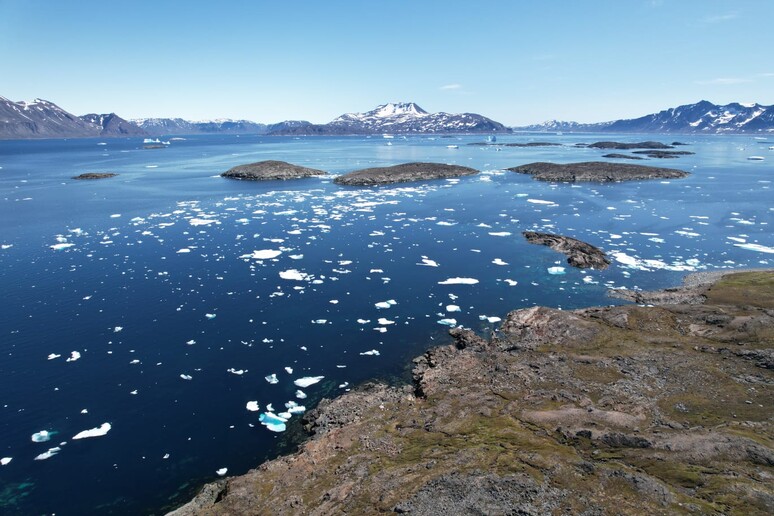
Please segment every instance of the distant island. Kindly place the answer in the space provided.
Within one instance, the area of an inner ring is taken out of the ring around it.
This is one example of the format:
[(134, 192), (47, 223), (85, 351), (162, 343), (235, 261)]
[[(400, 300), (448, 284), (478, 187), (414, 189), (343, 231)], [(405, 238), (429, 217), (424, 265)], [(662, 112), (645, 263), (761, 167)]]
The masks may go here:
[(526, 231), (522, 233), (529, 243), (547, 246), (553, 250), (566, 255), (568, 264), (574, 267), (581, 268), (592, 268), (600, 270), (604, 270), (610, 265), (610, 261), (605, 254), (598, 248), (592, 245), (577, 239), (567, 236), (548, 233), (531, 231)]
[(244, 180), (285, 180), (305, 178), (326, 175), (325, 171), (314, 169), (292, 164), (283, 161), (269, 160), (254, 163), (236, 166), (221, 174), (221, 177)]
[(477, 174), (478, 170), (468, 167), (446, 164), (413, 162), (393, 166), (362, 169), (335, 178), (333, 183), (349, 186), (371, 186), (405, 182), (452, 178)]
[(543, 181), (570, 182), (614, 182), (653, 179), (670, 179), (687, 177), (688, 173), (677, 169), (654, 167), (630, 164), (605, 162), (584, 162), (565, 164), (559, 164), (544, 162), (537, 162), (506, 169), (514, 172), (531, 175), (535, 179)]
[(92, 180), (110, 178), (119, 175), (115, 173), (95, 173), (83, 173), (79, 175), (72, 177), (72, 179), (79, 180)]

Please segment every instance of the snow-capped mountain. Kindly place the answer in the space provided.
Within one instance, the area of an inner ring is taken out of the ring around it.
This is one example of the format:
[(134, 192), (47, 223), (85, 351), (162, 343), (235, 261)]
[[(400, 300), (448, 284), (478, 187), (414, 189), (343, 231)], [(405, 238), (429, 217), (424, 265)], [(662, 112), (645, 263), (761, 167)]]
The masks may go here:
[(24, 101), (16, 102), (0, 96), (0, 138), (7, 139), (40, 138), (54, 138), (100, 136), (101, 128), (68, 112), (51, 102), (39, 98), (29, 102)]
[(372, 110), (365, 113), (348, 113), (340, 116), (324, 126), (327, 132), (335, 134), (412, 133), (461, 133), (506, 132), (510, 131), (505, 126), (484, 116), (472, 113), (452, 114), (440, 112), (436, 113), (429, 113), (413, 102), (406, 103), (390, 103), (381, 105)]
[(78, 117), (85, 121), (101, 128), (99, 136), (147, 136), (148, 133), (133, 123), (122, 118), (114, 113), (108, 114), (89, 114)]
[(732, 103), (724, 105), (716, 105), (706, 100), (694, 104), (684, 105), (634, 119), (626, 119), (600, 123), (584, 124), (573, 122), (562, 122), (554, 120), (534, 125), (517, 128), (518, 130), (539, 131), (614, 132), (625, 133), (629, 132), (644, 133), (701, 133), (705, 134), (726, 133), (745, 133), (774, 132), (774, 106), (764, 106), (756, 103), (750, 104)]

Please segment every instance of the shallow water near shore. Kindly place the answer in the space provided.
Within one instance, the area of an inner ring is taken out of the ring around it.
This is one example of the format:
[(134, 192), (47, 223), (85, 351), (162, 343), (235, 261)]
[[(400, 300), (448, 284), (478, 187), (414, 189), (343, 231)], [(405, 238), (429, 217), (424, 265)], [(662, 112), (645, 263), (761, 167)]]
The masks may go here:
[[(0, 468), (0, 511), (10, 514), (159, 513), (185, 501), (202, 483), (218, 478), (218, 470), (237, 475), (288, 448), (300, 433), (299, 414), (289, 414), (285, 432), (273, 432), (258, 420), (262, 413), (282, 414), (290, 401), (311, 409), (322, 396), (333, 396), (369, 378), (404, 376), (409, 359), (445, 339), (449, 325), (463, 325), (488, 335), (509, 310), (536, 305), (571, 308), (620, 302), (606, 296), (607, 287), (654, 289), (678, 284), (685, 272), (772, 266), (774, 255), (771, 160), (748, 161), (772, 144), (749, 136), (541, 135), (501, 136), (501, 142), (549, 141), (566, 145), (530, 148), (467, 146), (483, 136), (393, 138), (389, 147), (381, 137), (314, 138), (193, 136), (162, 149), (143, 149), (141, 139), (0, 142), (0, 281), (5, 295), (0, 320), (0, 458), (12, 459)], [(598, 160), (607, 152), (573, 145), (608, 140), (681, 142), (696, 155), (634, 163), (678, 168), (692, 173), (686, 179), (608, 184), (551, 184), (501, 169), (536, 161), (572, 162)], [(278, 159), (339, 174), (362, 168), (416, 161), (455, 163), (484, 171), (473, 177), (361, 189), (336, 186), (328, 177), (285, 182), (234, 181), (217, 177), (231, 166), (266, 159)], [(582, 271), (568, 267), (563, 256), (522, 239), (524, 230), (555, 232), (584, 240), (609, 252), (614, 264), (606, 271)], [(83, 172), (116, 172), (118, 177), (93, 181), (70, 180)]]

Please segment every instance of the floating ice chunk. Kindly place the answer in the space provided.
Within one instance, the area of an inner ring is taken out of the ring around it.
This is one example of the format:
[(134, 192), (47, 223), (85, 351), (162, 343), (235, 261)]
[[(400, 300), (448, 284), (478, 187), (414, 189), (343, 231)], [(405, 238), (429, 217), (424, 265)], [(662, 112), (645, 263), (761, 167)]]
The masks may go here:
[(72, 351), (70, 357), (66, 359), (66, 362), (72, 362), (76, 361), (81, 358), (81, 354), (77, 351)]
[(377, 328), (372, 328), (376, 331), (383, 333), (387, 332), (387, 328), (385, 327), (375, 327)]
[(489, 232), (488, 234), (492, 236), (501, 237), (511, 236), (512, 233), (510, 232), (503, 231), (501, 232)]
[(182, 248), (175, 252), (178, 254), (190, 253), (191, 251), (191, 249), (189, 248)]
[(456, 222), (440, 221), (436, 223), (437, 225), (446, 226), (453, 226), (457, 224)]
[(502, 321), (501, 320), (501, 318), (496, 316), (492, 316), (480, 315), (479, 318), (481, 321), (485, 320), (490, 323), (494, 323)]
[(53, 360), (57, 358), (59, 358), (62, 356), (59, 354), (52, 353), (48, 355), (47, 359), (49, 360)]
[(294, 255), (289, 255), (289, 258), (294, 260), (298, 260), (303, 259), (304, 255), (302, 254), (298, 254)]
[(239, 369), (241, 370), (237, 370), (233, 368), (230, 368), (226, 371), (228, 372), (237, 375), (242, 375), (247, 371), (245, 370)]
[(10, 248), (13, 247), (13, 244), (0, 244), (0, 249), (5, 250)]
[(325, 324), (327, 323), (327, 319), (318, 319), (311, 322), (314, 324)]
[(381, 269), (370, 269), (369, 273), (382, 273), (385, 272)]
[(769, 247), (758, 244), (750, 243), (738, 243), (733, 245), (735, 246), (744, 249), (759, 252), (770, 254), (774, 254), (774, 247)]
[(48, 246), (53, 250), (62, 250), (74, 246), (74, 244), (72, 243), (71, 243), (64, 242), (55, 244)]
[(324, 376), (317, 376), (315, 377), (304, 377), (294, 380), (294, 384), (299, 387), (304, 388), (317, 383), (324, 379)]
[(438, 284), (443, 285), (447, 285), (462, 284), (471, 285), (479, 283), (479, 280), (473, 278), (456, 277), (452, 278), (449, 278), (443, 281), (438, 282)]
[(113, 331), (116, 333), (121, 332), (123, 329), (124, 328), (120, 326), (116, 326)]
[(272, 259), (277, 257), (282, 254), (282, 250), (275, 250), (267, 249), (265, 250), (255, 250), (250, 254), (241, 255), (240, 258), (249, 258), (259, 260), (263, 260)]
[(192, 380), (192, 376), (190, 375), (184, 374), (180, 374), (180, 378), (186, 380)]
[(554, 206), (558, 205), (555, 202), (546, 200), (529, 198), (528, 200), (527, 198), (527, 202), (535, 204), (546, 205), (550, 206)]
[(280, 278), (287, 280), (302, 281), (308, 280), (309, 278), (308, 274), (299, 271), (295, 269), (290, 269), (285, 271), (280, 271), (279, 274)]
[(387, 319), (385, 318), (379, 318), (377, 322), (380, 325), (384, 326), (388, 325), (395, 324), (395, 322)]
[(62, 449), (59, 447), (53, 447), (55, 448), (51, 448), (47, 451), (36, 456), (33, 460), (45, 460), (50, 458), (56, 455)]
[(503, 265), (508, 265), (508, 263), (499, 258), (495, 258), (492, 262), (493, 264), (498, 265), (505, 266)]
[(389, 300), (375, 303), (375, 307), (379, 309), (386, 309), (397, 304), (397, 303), (398, 302), (393, 299)]
[(257, 401), (248, 401), (246, 405), (246, 409), (249, 411), (256, 412), (254, 411), (259, 411), (259, 405)]
[(450, 318), (445, 318), (437, 321), (440, 324), (452, 327), (456, 326), (457, 322), (456, 319)]
[(223, 468), (216, 470), (216, 474), (220, 476), (225, 476), (228, 470), (225, 466), (224, 468)]
[(446, 306), (446, 312), (460, 312), (461, 310), (461, 308), (457, 305), (456, 305), (451, 304)]
[(304, 392), (300, 390), (296, 390), (295, 394), (296, 398), (301, 399), (306, 399), (307, 397), (307, 396)]
[(299, 414), (305, 412), (306, 410), (305, 406), (300, 405), (291, 400), (287, 402), (286, 401), (285, 406), (289, 414)]
[(270, 384), (277, 384), (279, 381), (275, 373), (273, 373), (265, 377), (265, 380)]
[(190, 340), (185, 343), (188, 345), (193, 345), (197, 342), (193, 339)]
[(518, 281), (510, 279), (505, 279), (504, 282), (505, 282), (510, 286), (516, 286), (518, 283)]
[(40, 443), (49, 441), (54, 433), (46, 430), (42, 430), (33, 434), (32, 434), (31, 438), (32, 442)]
[(361, 352), (360, 355), (367, 356), (379, 356), (380, 354), (381, 353), (377, 350), (375, 349), (364, 352)]
[(111, 213), (110, 218), (120, 218), (121, 216), (121, 214), (112, 214)]
[(329, 301), (330, 304), (338, 304), (339, 302), (338, 300), (334, 299)]
[(293, 368), (291, 367), (285, 367), (284, 369), (288, 374), (292, 374), (293, 372)]
[(207, 313), (206, 312), (205, 317), (210, 320), (215, 318), (216, 316), (216, 314)]
[(565, 268), (560, 266), (556, 266), (552, 267), (548, 267), (547, 271), (548, 271), (549, 274), (554, 275), (561, 275), (565, 274)]
[(82, 431), (75, 435), (72, 439), (77, 440), (85, 438), (89, 438), (103, 436), (107, 434), (111, 429), (111, 424), (106, 422), (99, 427), (86, 430)]
[(220, 224), (220, 221), (213, 219), (192, 218), (188, 222), (193, 226), (199, 226), (213, 224)]
[(0, 465), (4, 466), (8, 464), (12, 461), (12, 457), (4, 457), (0, 459)]
[(271, 431), (276, 432), (282, 432), (286, 430), (286, 424), (287, 420), (276, 415), (271, 412), (263, 412), (259, 417), (259, 421)]

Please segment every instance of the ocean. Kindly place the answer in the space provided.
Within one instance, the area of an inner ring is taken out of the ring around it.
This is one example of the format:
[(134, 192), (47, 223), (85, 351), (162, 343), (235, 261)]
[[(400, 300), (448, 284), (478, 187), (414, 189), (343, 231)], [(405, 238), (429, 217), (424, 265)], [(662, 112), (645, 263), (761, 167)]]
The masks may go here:
[[(158, 149), (144, 149), (142, 139), (0, 141), (0, 418), (0, 511), (4, 514), (160, 514), (189, 499), (204, 482), (245, 472), (280, 453), (291, 452), (303, 436), (300, 413), (371, 378), (400, 383), (410, 377), (410, 359), (431, 346), (448, 342), (448, 327), (462, 325), (488, 336), (510, 310), (542, 304), (565, 309), (621, 303), (607, 296), (608, 288), (661, 288), (678, 284), (686, 272), (774, 265), (773, 141), (747, 136), (683, 135), (515, 134), (499, 137), (501, 143), (547, 141), (561, 146), (520, 148), (467, 145), (484, 141), (484, 136), (335, 137), (189, 136)], [(695, 155), (631, 162), (690, 171), (688, 178), (608, 184), (560, 184), (540, 182), (502, 169), (536, 161), (571, 162), (601, 160), (606, 151), (575, 145), (608, 140), (682, 142)], [(483, 171), (472, 177), (367, 188), (339, 187), (329, 177), (283, 182), (236, 181), (219, 177), (228, 167), (273, 158), (338, 174), (362, 168), (418, 161), (454, 163)], [(573, 236), (604, 249), (614, 262), (606, 271), (573, 269), (558, 252), (527, 243), (520, 233), (529, 229)], [(83, 172), (114, 172), (117, 177), (92, 181), (71, 180)]]

